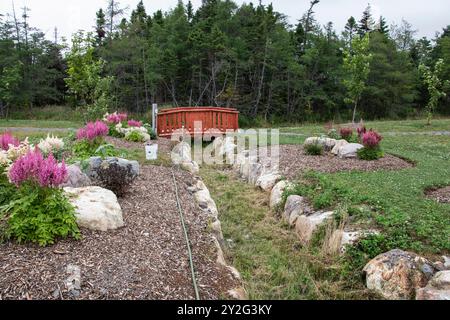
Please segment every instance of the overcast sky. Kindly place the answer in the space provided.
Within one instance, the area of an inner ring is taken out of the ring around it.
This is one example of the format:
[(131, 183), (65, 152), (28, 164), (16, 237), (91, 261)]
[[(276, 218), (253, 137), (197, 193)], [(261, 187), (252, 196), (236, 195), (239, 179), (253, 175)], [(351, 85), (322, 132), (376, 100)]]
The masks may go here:
[[(342, 30), (348, 18), (352, 15), (358, 20), (369, 1), (372, 7), (372, 12), (375, 17), (381, 15), (385, 16), (389, 24), (394, 21), (399, 23), (403, 17), (419, 31), (417, 36), (434, 37), (435, 33), (450, 23), (450, 0), (321, 0), (315, 10), (318, 21), (322, 24), (332, 21), (339, 32)], [(58, 27), (60, 35), (68, 37), (74, 32), (80, 29), (91, 30), (95, 22), (95, 12), (101, 7), (105, 7), (107, 0), (0, 0), (0, 13), (3, 14), (12, 12), (12, 1), (15, 2), (16, 12), (25, 5), (31, 9), (30, 16), (30, 23), (45, 32), (50, 39), (52, 37), (54, 28)], [(264, 4), (273, 3), (275, 10), (283, 13), (289, 17), (289, 21), (294, 25), (308, 8), (310, 0), (262, 0)], [(159, 9), (168, 10), (176, 5), (177, 0), (144, 0), (147, 11), (152, 13)], [(135, 8), (139, 0), (121, 0), (120, 3), (124, 6), (129, 6), (128, 14)], [(201, 0), (191, 0), (196, 8), (201, 4)], [(238, 3), (251, 2), (247, 0), (234, 0)], [(255, 4), (259, 0), (254, 0)]]

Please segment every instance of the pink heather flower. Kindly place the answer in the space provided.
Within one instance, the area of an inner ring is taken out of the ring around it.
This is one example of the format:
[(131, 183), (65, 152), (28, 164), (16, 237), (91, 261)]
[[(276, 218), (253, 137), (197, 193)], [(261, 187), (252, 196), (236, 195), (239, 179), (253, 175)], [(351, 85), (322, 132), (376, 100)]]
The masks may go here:
[(340, 134), (343, 139), (350, 138), (353, 134), (353, 129), (351, 128), (344, 128), (340, 129)]
[(367, 132), (367, 130), (365, 126), (361, 126), (363, 127), (359, 127), (357, 130), (358, 136), (361, 137)]
[(125, 121), (127, 120), (128, 116), (126, 113), (121, 113), (119, 114), (118, 115), (118, 116), (120, 120), (120, 122)]
[(3, 151), (8, 151), (10, 147), (8, 146), (12, 145), (16, 147), (18, 147), (20, 143), (19, 140), (18, 140), (11, 135), (11, 133), (7, 132), (2, 135), (0, 135), (0, 149), (5, 150)]
[(77, 132), (77, 139), (80, 140), (86, 139), (92, 141), (98, 137), (105, 136), (108, 134), (109, 130), (108, 126), (106, 124), (99, 120), (98, 119), (95, 123), (91, 122), (87, 123), (87, 125), (83, 128), (79, 129)]
[(377, 132), (370, 130), (372, 131), (366, 132), (368, 133), (363, 134), (362, 139), (363, 145), (368, 148), (373, 148), (377, 147), (382, 140), (383, 139), (381, 135), (380, 136)]
[(133, 120), (129, 120), (128, 122), (128, 126), (131, 127), (142, 127), (142, 122), (140, 121)]
[(57, 187), (67, 181), (68, 175), (67, 169), (64, 161), (59, 165), (51, 153), (45, 160), (39, 149), (35, 149), (34, 151), (30, 151), (24, 156), (18, 159), (11, 167), (8, 173), (10, 181), (18, 187), (25, 182), (37, 183), (40, 187)]
[(106, 117), (106, 121), (111, 124), (117, 124), (123, 121), (126, 121), (128, 116), (126, 113), (122, 113), (118, 114), (117, 113), (116, 111), (115, 113), (111, 114)]

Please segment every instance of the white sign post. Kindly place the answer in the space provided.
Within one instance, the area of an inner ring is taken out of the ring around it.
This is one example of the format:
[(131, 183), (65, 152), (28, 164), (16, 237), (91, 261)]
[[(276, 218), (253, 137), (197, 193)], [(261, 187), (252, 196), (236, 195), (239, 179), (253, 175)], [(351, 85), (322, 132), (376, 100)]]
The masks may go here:
[(158, 144), (150, 144), (145, 146), (146, 155), (146, 159), (149, 160), (157, 160), (158, 158)]
[(156, 104), (152, 104), (152, 128), (155, 133), (156, 135), (157, 133), (157, 121), (158, 105)]

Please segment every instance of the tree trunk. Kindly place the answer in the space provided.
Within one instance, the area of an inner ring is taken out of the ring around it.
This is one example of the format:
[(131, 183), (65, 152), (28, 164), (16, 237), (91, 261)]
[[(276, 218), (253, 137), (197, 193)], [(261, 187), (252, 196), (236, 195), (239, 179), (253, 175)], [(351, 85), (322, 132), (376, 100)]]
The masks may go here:
[(355, 124), (356, 112), (358, 103), (358, 99), (357, 101), (356, 99), (353, 112), (352, 124)]

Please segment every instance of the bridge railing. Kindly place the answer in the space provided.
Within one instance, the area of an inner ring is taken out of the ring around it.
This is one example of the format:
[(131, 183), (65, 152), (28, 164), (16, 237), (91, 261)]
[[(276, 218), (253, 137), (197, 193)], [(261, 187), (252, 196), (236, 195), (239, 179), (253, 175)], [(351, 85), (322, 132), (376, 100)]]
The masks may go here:
[(203, 133), (210, 129), (217, 129), (225, 133), (225, 131), (230, 129), (235, 130), (239, 128), (238, 123), (239, 113), (237, 109), (231, 108), (207, 107), (183, 107), (179, 108), (175, 108), (160, 110), (157, 117), (158, 127), (158, 135), (162, 137), (170, 137), (175, 130), (183, 128), (193, 135), (194, 133), (194, 121), (201, 121)]

